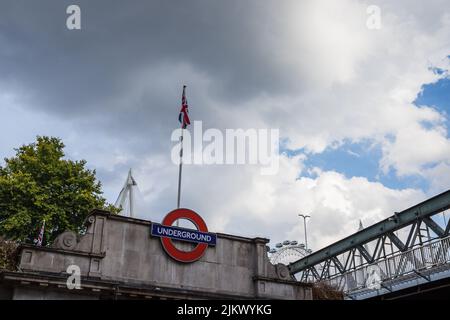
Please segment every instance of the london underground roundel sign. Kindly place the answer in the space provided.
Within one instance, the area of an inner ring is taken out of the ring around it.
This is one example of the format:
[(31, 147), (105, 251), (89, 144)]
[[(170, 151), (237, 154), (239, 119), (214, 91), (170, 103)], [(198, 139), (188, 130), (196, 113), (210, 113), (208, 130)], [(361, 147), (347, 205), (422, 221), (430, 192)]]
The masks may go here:
[[(164, 219), (161, 224), (156, 223), (152, 223), (151, 228), (151, 236), (160, 237), (164, 249), (169, 256), (178, 261), (187, 263), (196, 261), (202, 257), (208, 246), (215, 246), (216, 242), (216, 235), (208, 232), (206, 224), (200, 215), (189, 209), (182, 208), (171, 211)], [(196, 226), (197, 230), (171, 226), (177, 219), (186, 219), (192, 222)], [(189, 242), (197, 244), (193, 250), (189, 251), (183, 251), (179, 249), (174, 245), (173, 240)]]

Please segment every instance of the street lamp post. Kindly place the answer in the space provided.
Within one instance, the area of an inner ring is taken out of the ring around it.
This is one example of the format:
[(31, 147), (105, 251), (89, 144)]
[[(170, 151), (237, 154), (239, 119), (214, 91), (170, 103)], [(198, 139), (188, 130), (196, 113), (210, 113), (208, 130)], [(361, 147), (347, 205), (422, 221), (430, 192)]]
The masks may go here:
[(304, 222), (304, 226), (305, 238), (305, 249), (308, 250), (307, 237), (307, 236), (306, 219), (311, 217), (308, 215), (299, 214), (298, 216), (303, 218)]

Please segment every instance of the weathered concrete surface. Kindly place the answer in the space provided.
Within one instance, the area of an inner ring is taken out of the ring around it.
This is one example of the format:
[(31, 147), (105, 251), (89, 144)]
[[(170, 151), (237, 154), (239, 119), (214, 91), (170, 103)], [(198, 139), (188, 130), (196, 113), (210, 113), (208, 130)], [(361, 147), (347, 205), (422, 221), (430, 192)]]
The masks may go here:
[[(83, 290), (75, 290), (82, 298), (86, 296), (86, 287), (90, 296), (99, 297), (101, 293), (112, 291), (116, 294), (120, 291), (135, 296), (185, 298), (257, 298), (288, 299), (312, 299), (311, 286), (296, 282), (290, 276), (286, 266), (280, 265), (274, 266), (269, 261), (266, 250), (267, 239), (259, 238), (252, 239), (224, 234), (218, 234), (216, 247), (209, 247), (199, 261), (187, 264), (174, 261), (163, 250), (160, 239), (150, 236), (150, 221), (112, 215), (107, 212), (95, 210), (87, 219), (87, 231), (85, 235), (78, 236), (71, 232), (65, 232), (56, 239), (53, 248), (26, 246), (21, 247), (20, 267), (22, 279), (29, 278), (24, 283), (39, 283), (48, 280), (49, 275), (57, 277), (51, 281), (51, 285), (32, 290), (27, 287), (14, 288), (14, 299), (28, 299), (43, 298), (54, 299), (58, 297), (65, 299), (74, 297), (73, 293), (50, 292), (53, 284), (60, 290), (64, 289), (65, 280), (68, 276), (66, 270), (69, 265), (77, 265), (81, 268)], [(188, 249), (193, 245), (188, 243), (178, 243), (177, 247)], [(14, 275), (9, 275), (10, 282), (19, 281)]]

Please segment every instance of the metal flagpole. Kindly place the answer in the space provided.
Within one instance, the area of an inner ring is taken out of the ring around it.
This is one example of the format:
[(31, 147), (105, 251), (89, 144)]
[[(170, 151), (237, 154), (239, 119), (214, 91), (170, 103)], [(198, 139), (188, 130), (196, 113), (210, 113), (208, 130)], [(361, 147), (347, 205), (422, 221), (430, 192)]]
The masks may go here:
[[(178, 185), (177, 208), (180, 208), (181, 187), (182, 168), (183, 152), (183, 138), (184, 132), (185, 122), (184, 114), (182, 114), (181, 122), (181, 126), (180, 147), (180, 161), (179, 166)], [(184, 84), (183, 89), (183, 99), (185, 99), (185, 90), (186, 86)], [(176, 221), (176, 226), (179, 226), (179, 220)]]
[[(180, 208), (180, 202), (181, 186), (182, 168), (183, 147), (183, 137), (184, 129), (182, 128), (181, 127), (180, 145), (181, 143), (180, 154), (179, 172), (178, 181), (178, 191), (177, 204), (177, 208)], [(178, 221), (177, 222), (178, 224)]]

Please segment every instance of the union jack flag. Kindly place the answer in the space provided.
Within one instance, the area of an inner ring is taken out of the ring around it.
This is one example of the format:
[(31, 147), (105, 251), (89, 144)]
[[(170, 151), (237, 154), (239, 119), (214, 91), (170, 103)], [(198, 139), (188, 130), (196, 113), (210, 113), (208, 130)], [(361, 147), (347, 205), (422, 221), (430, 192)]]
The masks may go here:
[(183, 129), (184, 129), (188, 126), (186, 125), (190, 125), (189, 113), (188, 109), (188, 105), (185, 93), (186, 86), (183, 86), (182, 102), (181, 109), (179, 115), (179, 122), (180, 122)]
[(38, 246), (42, 246), (44, 236), (45, 224), (45, 220), (44, 220), (39, 234), (38, 239), (35, 240), (36, 245)]

